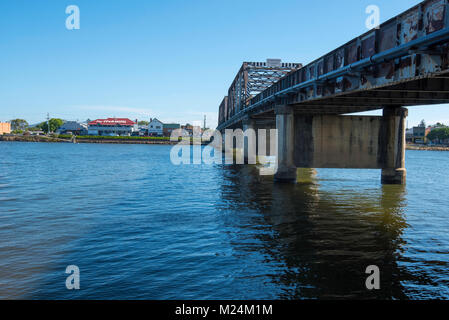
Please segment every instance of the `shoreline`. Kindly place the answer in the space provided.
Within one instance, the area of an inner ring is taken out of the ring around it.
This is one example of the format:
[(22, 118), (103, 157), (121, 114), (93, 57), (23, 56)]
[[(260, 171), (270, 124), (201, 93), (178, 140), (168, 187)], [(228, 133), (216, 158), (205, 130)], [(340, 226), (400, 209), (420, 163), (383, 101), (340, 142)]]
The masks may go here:
[(434, 146), (416, 145), (406, 145), (406, 150), (410, 150), (427, 151), (449, 151), (449, 147), (441, 146)]
[[(94, 139), (77, 138), (76, 143), (104, 144), (138, 144), (161, 145), (175, 145), (179, 142), (173, 142), (169, 140), (159, 139), (155, 138), (155, 139), (148, 138), (144, 139), (98, 139), (92, 138)], [(0, 141), (9, 142), (36, 142), (40, 143), (44, 142), (51, 143), (73, 143), (72, 140), (57, 138), (58, 137), (36, 136), (6, 136), (0, 135)], [(449, 147), (443, 146), (434, 146), (416, 145), (412, 145), (406, 144), (406, 150), (431, 151), (449, 151)], [(202, 142), (203, 145), (210, 143), (208, 142)]]
[[(169, 140), (157, 139), (78, 139), (77, 137), (76, 142), (78, 144), (84, 143), (97, 144), (140, 144), (163, 145), (175, 145), (179, 142), (174, 142)], [(58, 138), (54, 137), (40, 136), (0, 136), (0, 141), (7, 142), (26, 142), (49, 143), (73, 143), (72, 140)], [(202, 143), (205, 144), (205, 142)]]

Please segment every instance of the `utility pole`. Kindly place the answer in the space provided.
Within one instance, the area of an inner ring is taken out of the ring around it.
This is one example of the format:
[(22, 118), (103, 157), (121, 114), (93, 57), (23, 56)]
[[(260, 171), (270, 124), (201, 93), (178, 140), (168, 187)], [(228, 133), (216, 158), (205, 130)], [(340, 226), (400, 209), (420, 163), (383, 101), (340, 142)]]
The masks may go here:
[(204, 121), (203, 130), (207, 129), (206, 128), (206, 115), (204, 115)]
[(47, 127), (48, 131), (47, 129), (47, 135), (50, 134), (50, 126), (49, 122), (50, 118), (49, 113), (47, 113)]

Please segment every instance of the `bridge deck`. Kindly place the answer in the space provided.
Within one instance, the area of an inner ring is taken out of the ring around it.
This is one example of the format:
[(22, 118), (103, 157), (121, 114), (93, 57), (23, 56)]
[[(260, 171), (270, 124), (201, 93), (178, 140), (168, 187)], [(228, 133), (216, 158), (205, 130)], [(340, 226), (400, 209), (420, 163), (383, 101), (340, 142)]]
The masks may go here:
[(449, 103), (449, 0), (427, 0), (382, 24), (379, 28), (370, 31), (358, 37), (298, 70), (291, 72), (274, 84), (256, 96), (251, 98), (246, 106), (240, 110), (231, 114), (226, 118), (222, 118), (218, 128), (220, 130), (238, 123), (245, 116), (266, 116), (273, 111), (276, 105), (291, 105), (295, 107), (295, 112), (311, 114), (341, 114), (378, 109), (388, 105), (405, 106)]

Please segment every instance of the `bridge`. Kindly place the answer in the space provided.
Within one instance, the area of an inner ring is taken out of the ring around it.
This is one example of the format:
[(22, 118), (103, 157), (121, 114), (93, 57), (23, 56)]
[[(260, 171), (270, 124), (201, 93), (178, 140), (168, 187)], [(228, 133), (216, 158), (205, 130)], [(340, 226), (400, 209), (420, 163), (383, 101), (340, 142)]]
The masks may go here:
[[(427, 0), (323, 56), (304, 66), (298, 63), (285, 63), (272, 59), (265, 62), (247, 62), (243, 64), (219, 108), (219, 123), (217, 129), (224, 134), (226, 129), (244, 128), (261, 129), (277, 128), (278, 169), (274, 179), (281, 181), (296, 181), (296, 168), (359, 168), (382, 169), (381, 180), (383, 184), (404, 184), (406, 180), (405, 159), (405, 137), (407, 106), (449, 103), (449, 0)], [(348, 114), (379, 109), (383, 110), (382, 116), (361, 116)]]

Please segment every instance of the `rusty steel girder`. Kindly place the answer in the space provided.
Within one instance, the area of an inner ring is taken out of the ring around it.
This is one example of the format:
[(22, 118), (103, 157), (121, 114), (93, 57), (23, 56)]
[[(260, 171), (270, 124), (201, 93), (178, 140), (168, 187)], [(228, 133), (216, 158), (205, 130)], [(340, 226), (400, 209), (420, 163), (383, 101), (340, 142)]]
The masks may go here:
[(229, 89), (226, 103), (228, 111), (219, 119), (226, 120), (247, 107), (251, 98), (262, 92), (283, 77), (292, 71), (301, 68), (302, 65), (298, 63), (283, 63), (277, 59), (268, 59), (267, 62), (244, 62)]
[(418, 105), (449, 102), (449, 0), (427, 0), (382, 24), (378, 29), (373, 29), (301, 68), (287, 74), (269, 87), (249, 100), (245, 109), (237, 112), (218, 128), (225, 127), (238, 120), (243, 115), (271, 111), (277, 103), (293, 105), (298, 112), (323, 112), (339, 114), (348, 111), (352, 112), (378, 109), (388, 105)]

